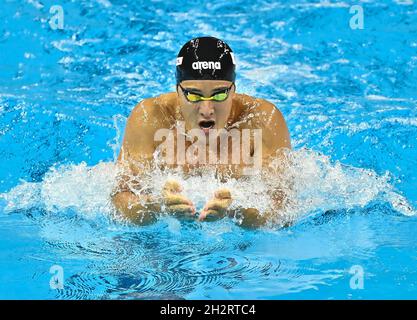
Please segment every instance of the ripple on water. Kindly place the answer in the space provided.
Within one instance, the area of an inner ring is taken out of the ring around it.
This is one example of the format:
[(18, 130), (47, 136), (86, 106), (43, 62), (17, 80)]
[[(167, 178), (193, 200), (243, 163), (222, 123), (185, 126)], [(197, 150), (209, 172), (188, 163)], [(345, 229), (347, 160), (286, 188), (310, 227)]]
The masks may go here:
[(115, 282), (111, 276), (107, 276), (101, 275), (94, 273), (85, 272), (81, 272), (66, 279), (65, 278), (64, 287), (65, 288), (57, 290), (56, 297), (58, 299), (76, 299), (80, 300), (87, 299), (102, 299), (105, 294), (115, 285)]

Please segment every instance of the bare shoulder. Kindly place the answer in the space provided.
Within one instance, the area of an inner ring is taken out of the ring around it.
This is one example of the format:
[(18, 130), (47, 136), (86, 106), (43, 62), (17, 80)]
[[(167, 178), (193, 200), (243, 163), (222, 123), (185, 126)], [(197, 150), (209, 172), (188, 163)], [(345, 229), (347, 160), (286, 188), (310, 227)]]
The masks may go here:
[(144, 157), (145, 158), (151, 158), (155, 148), (154, 136), (158, 129), (165, 128), (170, 128), (175, 121), (174, 116), (171, 111), (175, 109), (172, 93), (168, 93), (153, 97), (144, 99), (137, 104), (130, 114), (127, 121), (123, 141), (122, 150), (126, 156), (134, 158)]
[(265, 139), (269, 144), (273, 144), (277, 146), (291, 148), (290, 138), (287, 125), (283, 115), (279, 108), (269, 101), (261, 98), (257, 98), (244, 94), (235, 94), (236, 102), (242, 113), (242, 119), (247, 118), (251, 128), (261, 128)]
[(241, 110), (244, 117), (251, 115), (252, 118), (256, 118), (259, 122), (265, 126), (275, 125), (279, 126), (286, 123), (283, 115), (279, 108), (272, 103), (265, 99), (253, 97), (245, 94), (235, 94), (236, 103)]
[(169, 93), (161, 94), (161, 95), (144, 99), (137, 104), (130, 114), (129, 119), (140, 122), (142, 125), (149, 126), (158, 126), (164, 123), (174, 117), (174, 114), (176, 99), (175, 93)]

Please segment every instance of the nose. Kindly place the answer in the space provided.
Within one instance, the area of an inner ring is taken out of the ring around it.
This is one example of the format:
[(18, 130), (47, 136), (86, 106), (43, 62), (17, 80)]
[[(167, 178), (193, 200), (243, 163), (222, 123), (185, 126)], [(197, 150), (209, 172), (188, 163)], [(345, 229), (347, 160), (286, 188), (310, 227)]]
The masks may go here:
[(209, 119), (213, 117), (214, 113), (214, 107), (211, 101), (203, 101), (200, 103), (199, 110), (199, 114), (204, 118)]

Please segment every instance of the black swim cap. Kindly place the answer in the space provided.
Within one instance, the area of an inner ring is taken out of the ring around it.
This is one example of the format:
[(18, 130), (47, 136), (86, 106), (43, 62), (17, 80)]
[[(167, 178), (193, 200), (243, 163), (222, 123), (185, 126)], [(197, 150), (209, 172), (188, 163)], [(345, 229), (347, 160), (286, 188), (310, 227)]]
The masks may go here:
[(176, 78), (177, 84), (185, 80), (225, 80), (233, 82), (235, 81), (235, 61), (233, 53), (230, 47), (222, 40), (212, 37), (199, 37), (189, 41), (183, 46), (178, 54), (176, 61)]

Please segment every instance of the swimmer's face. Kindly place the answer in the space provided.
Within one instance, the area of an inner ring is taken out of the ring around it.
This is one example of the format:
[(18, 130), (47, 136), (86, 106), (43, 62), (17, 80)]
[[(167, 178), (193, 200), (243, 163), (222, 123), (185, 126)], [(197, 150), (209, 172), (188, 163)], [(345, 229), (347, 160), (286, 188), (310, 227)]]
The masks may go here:
[[(226, 125), (232, 109), (232, 102), (235, 92), (235, 84), (229, 81), (217, 80), (186, 80), (181, 82), (177, 89), (178, 99), (180, 106), (180, 111), (185, 121), (186, 130), (197, 128), (201, 128), (207, 136), (210, 129), (223, 129)], [(207, 98), (215, 96), (218, 100), (225, 96), (224, 93), (227, 93), (227, 97), (224, 101), (204, 100), (194, 102), (190, 101), (200, 96)]]

